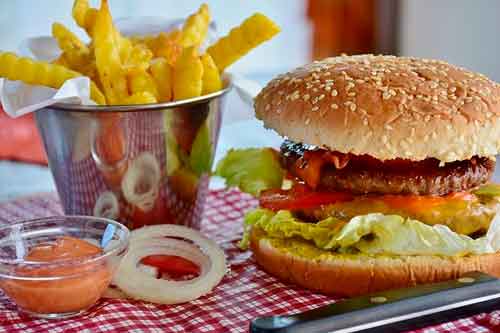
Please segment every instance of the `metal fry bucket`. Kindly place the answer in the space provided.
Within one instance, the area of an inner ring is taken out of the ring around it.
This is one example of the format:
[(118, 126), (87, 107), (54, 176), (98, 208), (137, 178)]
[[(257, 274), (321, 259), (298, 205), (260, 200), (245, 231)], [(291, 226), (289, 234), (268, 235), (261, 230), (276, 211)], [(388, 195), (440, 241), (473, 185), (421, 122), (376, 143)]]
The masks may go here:
[(216, 148), (222, 116), (222, 107), (230, 85), (223, 90), (209, 95), (182, 101), (147, 105), (109, 106), (86, 106), (67, 104), (54, 105), (36, 112), (36, 120), (48, 157), (49, 164), (64, 211), (68, 215), (91, 215), (115, 219), (134, 229), (144, 225), (168, 223), (184, 225), (198, 229), (208, 189), (209, 176)]

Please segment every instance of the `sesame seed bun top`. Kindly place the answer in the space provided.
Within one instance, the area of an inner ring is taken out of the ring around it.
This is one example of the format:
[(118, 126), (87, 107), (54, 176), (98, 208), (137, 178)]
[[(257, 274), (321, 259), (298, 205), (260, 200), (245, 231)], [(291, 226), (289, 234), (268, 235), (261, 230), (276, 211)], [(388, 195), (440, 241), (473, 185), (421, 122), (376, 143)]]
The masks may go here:
[(343, 153), (366, 154), (382, 160), (403, 158), (417, 161), (432, 157), (444, 162), (470, 159), (473, 155), (492, 157), (500, 151), (500, 85), (479, 74), (436, 60), (388, 56), (359, 55), (328, 58), (296, 69), (272, 80), (255, 99), (256, 116), (263, 121), (266, 126), (295, 141), (320, 146)]

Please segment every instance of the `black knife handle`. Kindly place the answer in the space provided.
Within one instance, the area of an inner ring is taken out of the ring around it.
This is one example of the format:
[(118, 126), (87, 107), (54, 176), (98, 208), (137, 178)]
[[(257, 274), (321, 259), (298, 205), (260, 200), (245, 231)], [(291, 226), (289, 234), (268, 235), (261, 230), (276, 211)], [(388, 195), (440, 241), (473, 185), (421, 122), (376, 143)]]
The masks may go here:
[(385, 291), (341, 301), (309, 311), (287, 316), (274, 316), (257, 318), (251, 322), (250, 329), (251, 333), (337, 332), (356, 332), (369, 330), (374, 331), (382, 329), (386, 332), (390, 326), (393, 330), (408, 329), (408, 323), (417, 326), (428, 325), (479, 312), (485, 309), (500, 305), (500, 280), (479, 272), (474, 272), (465, 275), (460, 279), (431, 284), (419, 285), (415, 287)]

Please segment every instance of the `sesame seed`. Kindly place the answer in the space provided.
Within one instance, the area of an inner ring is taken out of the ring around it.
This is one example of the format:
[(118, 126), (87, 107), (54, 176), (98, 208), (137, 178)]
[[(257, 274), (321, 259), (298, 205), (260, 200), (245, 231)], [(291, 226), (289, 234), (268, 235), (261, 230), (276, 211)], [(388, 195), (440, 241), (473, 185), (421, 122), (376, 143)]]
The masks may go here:
[(316, 111), (320, 109), (318, 108), (320, 107), (316, 106), (311, 109), (312, 111)]
[(310, 119), (308, 117), (305, 121), (305, 123), (306, 125), (310, 123)]
[(325, 96), (326, 95), (322, 94), (318, 97), (318, 100), (322, 100)]
[(338, 95), (338, 91), (335, 89), (334, 88), (331, 92), (331, 96), (335, 97), (336, 96)]
[(303, 94), (303, 99), (304, 101), (308, 101), (310, 99), (310, 95), (309, 94), (305, 94), (304, 96)]
[(332, 104), (329, 106), (333, 109), (338, 109), (338, 105), (336, 104)]
[(331, 86), (327, 86), (329, 85), (325, 86), (324, 90), (325, 89), (327, 91), (331, 91)]
[(349, 92), (347, 95), (350, 97), (355, 97), (356, 95), (356, 93), (354, 92)]
[(387, 91), (385, 91), (382, 96), (384, 100), (386, 100), (390, 99), (392, 95)]
[(350, 105), (350, 110), (354, 112), (356, 110), (357, 106), (357, 105), (353, 103), (351, 104)]

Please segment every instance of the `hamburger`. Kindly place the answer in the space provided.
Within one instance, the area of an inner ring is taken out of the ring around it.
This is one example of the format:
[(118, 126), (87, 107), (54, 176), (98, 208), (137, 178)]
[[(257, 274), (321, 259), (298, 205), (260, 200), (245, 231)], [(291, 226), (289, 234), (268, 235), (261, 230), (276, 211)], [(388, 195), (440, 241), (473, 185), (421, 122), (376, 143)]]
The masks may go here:
[(500, 195), (500, 186), (488, 183), (495, 169), (495, 157), (500, 147), (500, 85), (479, 74), (436, 60), (389, 56), (360, 55), (328, 58), (296, 69), (272, 80), (255, 99), (255, 114), (265, 125), (285, 138), (279, 150), (269, 148), (231, 150), (217, 166), (216, 174), (225, 178), (228, 185), (235, 185), (259, 198), (259, 208), (247, 213), (242, 245), (250, 247), (258, 264), (266, 271), (279, 278), (322, 293), (348, 296), (457, 278), (468, 271), (481, 271), (500, 277)]

